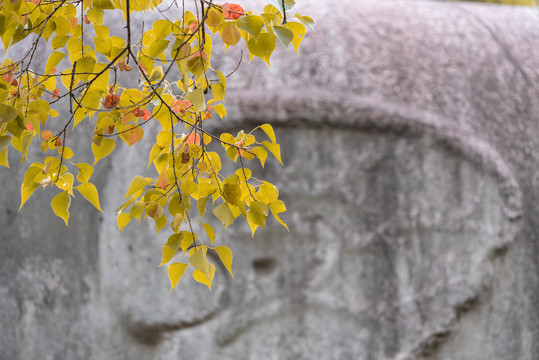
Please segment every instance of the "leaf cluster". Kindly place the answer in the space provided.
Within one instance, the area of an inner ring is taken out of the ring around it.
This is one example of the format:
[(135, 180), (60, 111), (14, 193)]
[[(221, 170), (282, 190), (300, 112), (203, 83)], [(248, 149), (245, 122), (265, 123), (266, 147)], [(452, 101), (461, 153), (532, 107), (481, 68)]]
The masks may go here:
[[(251, 60), (258, 57), (268, 64), (278, 41), (287, 49), (291, 44), (297, 52), (306, 32), (306, 26), (314, 27), (312, 19), (297, 13), (290, 22), (287, 13), (294, 4), (294, 0), (274, 0), (259, 14), (245, 10), (238, 4), (216, 4), (209, 0), (193, 0), (195, 11), (181, 10), (178, 19), (160, 18), (135, 38), (131, 18), (132, 12), (161, 12), (159, 0), (8, 0), (0, 11), (0, 35), (5, 51), (21, 40), (31, 36), (35, 38), (29, 50), (17, 61), (5, 57), (0, 68), (0, 164), (9, 168), (8, 151), (14, 149), (21, 153), (21, 164), (27, 161), (29, 148), (36, 138), (44, 159), (31, 164), (26, 171), (21, 189), (21, 208), (38, 187), (59, 189), (51, 203), (53, 211), (68, 224), (72, 197), (79, 193), (101, 212), (98, 190), (90, 181), (96, 163), (110, 155), (121, 140), (131, 148), (145, 137), (144, 126), (150, 122), (160, 130), (148, 155), (148, 166), (155, 170), (155, 177), (135, 176), (126, 193), (124, 203), (117, 208), (117, 221), (120, 232), (132, 219), (153, 218), (158, 233), (168, 224), (173, 232), (163, 247), (161, 265), (168, 264), (180, 251), (189, 258), (188, 264), (176, 262), (167, 266), (172, 290), (188, 267), (192, 265), (194, 279), (210, 287), (216, 267), (208, 261), (207, 252), (214, 251), (232, 275), (232, 252), (224, 245), (214, 246), (215, 231), (206, 219), (211, 212), (226, 228), (241, 216), (255, 234), (257, 227), (264, 227), (270, 214), (283, 226), (288, 227), (279, 217), (286, 209), (274, 184), (254, 178), (247, 165), (253, 160), (264, 166), (269, 153), (281, 163), (281, 151), (271, 125), (264, 124), (249, 132), (215, 134), (207, 130), (207, 121), (218, 121), (226, 116), (225, 96), (228, 76), (212, 66), (212, 41), (221, 41), (226, 46), (244, 46)], [(93, 164), (75, 162), (68, 133), (84, 120), (89, 121), (94, 129), (89, 140), (94, 158)], [(124, 36), (112, 36), (107, 22), (117, 16), (112, 12), (121, 12), (126, 24)], [(51, 50), (43, 69), (33, 62), (40, 41), (45, 41)], [(221, 155), (239, 165), (234, 174), (222, 174)], [(58, 116), (61, 105), (69, 102), (69, 117), (62, 119)], [(206, 147), (213, 141), (220, 143), (223, 152), (212, 151)], [(133, 77), (140, 79), (137, 88), (127, 85)], [(180, 75), (172, 81), (169, 77), (172, 73)]]

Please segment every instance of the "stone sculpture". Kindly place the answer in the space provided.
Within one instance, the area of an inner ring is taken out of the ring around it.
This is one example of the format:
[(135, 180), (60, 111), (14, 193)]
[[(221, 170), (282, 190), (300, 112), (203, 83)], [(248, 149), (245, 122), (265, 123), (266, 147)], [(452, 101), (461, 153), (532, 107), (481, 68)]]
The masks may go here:
[[(284, 167), (269, 162), (263, 173), (278, 185), (288, 208), (289, 233), (271, 223), (253, 239), (247, 229), (240, 226), (216, 236), (234, 251), (234, 281), (222, 270), (211, 293), (187, 277), (170, 296), (164, 270), (156, 268), (164, 238), (155, 238), (148, 223), (128, 227), (118, 236), (116, 224), (75, 202), (79, 208), (68, 232), (49, 210), (47, 200), (35, 195), (19, 215), (14, 174), (2, 172), (0, 264), (0, 359), (397, 359), (534, 359), (539, 350), (539, 286), (537, 252), (539, 229), (539, 120), (539, 50), (535, 44), (539, 34), (536, 10), (469, 4), (396, 1), (360, 3), (348, 0), (340, 2), (320, 1), (308, 13), (318, 20), (316, 34), (307, 39), (304, 51), (297, 59), (275, 58), (270, 71), (263, 65), (238, 70), (228, 122), (214, 125), (231, 129), (271, 122), (282, 145)], [(145, 165), (133, 152), (121, 148), (113, 155), (123, 163), (110, 162), (99, 176), (103, 210), (112, 212), (125, 191), (117, 186)], [(193, 316), (193, 308), (205, 309), (199, 316)]]

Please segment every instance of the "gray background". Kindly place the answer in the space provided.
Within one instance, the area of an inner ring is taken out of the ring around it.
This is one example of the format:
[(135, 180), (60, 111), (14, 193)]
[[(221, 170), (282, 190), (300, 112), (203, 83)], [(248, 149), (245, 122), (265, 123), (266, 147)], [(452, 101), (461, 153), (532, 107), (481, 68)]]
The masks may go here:
[[(272, 161), (256, 174), (277, 183), (288, 208), (289, 233), (273, 222), (253, 239), (245, 225), (218, 232), (218, 242), (230, 246), (234, 253), (234, 281), (219, 267), (212, 293), (186, 275), (170, 296), (166, 269), (157, 268), (167, 233), (156, 236), (151, 222), (130, 225), (119, 235), (113, 213), (133, 176), (147, 168), (140, 151), (119, 147), (93, 178), (101, 192), (102, 215), (80, 198), (73, 200), (69, 231), (50, 209), (51, 193), (38, 191), (18, 214), (20, 181), (25, 171), (12, 162), (12, 169), (0, 171), (0, 359), (535, 359), (539, 349), (538, 284), (539, 186), (539, 18), (537, 10), (472, 4), (396, 1), (326, 1), (303, 3), (302, 12), (317, 19), (316, 32), (309, 32), (299, 56), (277, 49), (271, 68), (256, 60), (240, 69), (230, 80), (228, 120), (215, 120), (215, 128), (233, 130), (271, 122), (282, 145), (284, 168)], [(238, 58), (221, 61), (224, 69), (233, 69)], [(89, 145), (82, 142), (72, 145), (88, 155)], [(83, 140), (90, 129), (81, 127), (78, 133)], [(149, 149), (149, 141), (136, 146)]]

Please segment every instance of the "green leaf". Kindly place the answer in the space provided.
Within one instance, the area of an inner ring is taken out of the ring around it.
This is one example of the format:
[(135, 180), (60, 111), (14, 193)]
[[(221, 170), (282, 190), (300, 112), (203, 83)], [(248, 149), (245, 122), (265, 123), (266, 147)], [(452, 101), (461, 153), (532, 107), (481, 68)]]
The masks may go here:
[(230, 249), (226, 246), (220, 246), (213, 249), (216, 251), (224, 265), (227, 269), (232, 277), (233, 278), (232, 268), (231, 270), (233, 255)]
[(290, 30), (285, 27), (281, 26), (274, 26), (273, 29), (275, 33), (275, 34), (282, 44), (287, 48), (292, 41), (294, 37), (294, 33)]
[(215, 208), (212, 212), (222, 223), (225, 227), (226, 228), (231, 225), (234, 221), (234, 217), (229, 207), (227, 202), (223, 202), (223, 203)]
[(237, 21), (237, 26), (238, 28), (247, 32), (253, 36), (256, 37), (259, 35), (264, 25), (264, 20), (261, 16), (251, 15), (241, 16)]
[(188, 266), (188, 264), (178, 263), (174, 263), (168, 266), (168, 275), (171, 283), (171, 287), (170, 292), (176, 286), (184, 274)]
[(209, 276), (207, 276), (199, 270), (195, 269), (193, 273), (193, 277), (196, 281), (201, 283), (207, 285), (210, 290), (211, 290), (211, 286), (213, 278), (214, 278), (215, 270), (215, 266), (212, 264), (210, 264), (210, 269)]
[(149, 184), (153, 181), (151, 178), (145, 178), (141, 176), (137, 175), (132, 181), (124, 198), (126, 198), (134, 194)]
[(272, 153), (281, 164), (282, 166), (283, 164), (281, 160), (280, 145), (271, 143), (267, 141), (263, 141), (262, 144), (263, 145)]
[(66, 226), (68, 226), (68, 222), (70, 214), (69, 213), (69, 209), (71, 202), (71, 197), (67, 191), (63, 191), (57, 195), (52, 199), (51, 204), (54, 213), (65, 221)]
[(83, 197), (87, 200), (98, 210), (102, 212), (103, 212), (100, 206), (98, 192), (96, 188), (92, 183), (86, 182), (74, 188), (79, 191)]

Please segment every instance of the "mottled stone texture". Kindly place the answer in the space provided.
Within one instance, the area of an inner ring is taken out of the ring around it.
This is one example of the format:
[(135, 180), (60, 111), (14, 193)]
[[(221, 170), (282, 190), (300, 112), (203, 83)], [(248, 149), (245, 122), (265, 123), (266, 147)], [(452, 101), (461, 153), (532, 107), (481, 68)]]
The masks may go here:
[[(166, 234), (155, 235), (152, 224), (131, 225), (118, 235), (113, 213), (126, 189), (124, 183), (146, 167), (141, 150), (118, 149), (95, 176), (102, 193), (103, 216), (79, 199), (74, 200), (69, 231), (49, 208), (50, 194), (38, 193), (18, 215), (20, 169), (1, 170), (0, 238), (0, 359), (412, 359), (446, 360), (455, 359), (536, 359), (539, 352), (539, 114), (539, 15), (536, 10), (468, 4), (399, 1), (367, 2), (304, 1), (303, 10), (317, 19), (317, 33), (309, 33), (299, 57), (278, 49), (270, 70), (256, 59), (250, 67), (242, 66), (230, 81), (229, 119), (214, 126), (232, 130), (252, 127), (264, 122), (272, 122), (282, 145), (284, 168), (273, 161), (255, 175), (275, 181), (288, 207), (289, 234), (273, 221), (252, 239), (246, 226), (235, 224), (230, 232), (219, 231), (217, 242), (229, 245), (235, 253), (234, 281), (220, 268), (212, 293), (186, 275), (179, 288), (169, 295), (166, 270), (157, 268)], [(222, 67), (233, 70), (235, 62), (223, 59)]]

